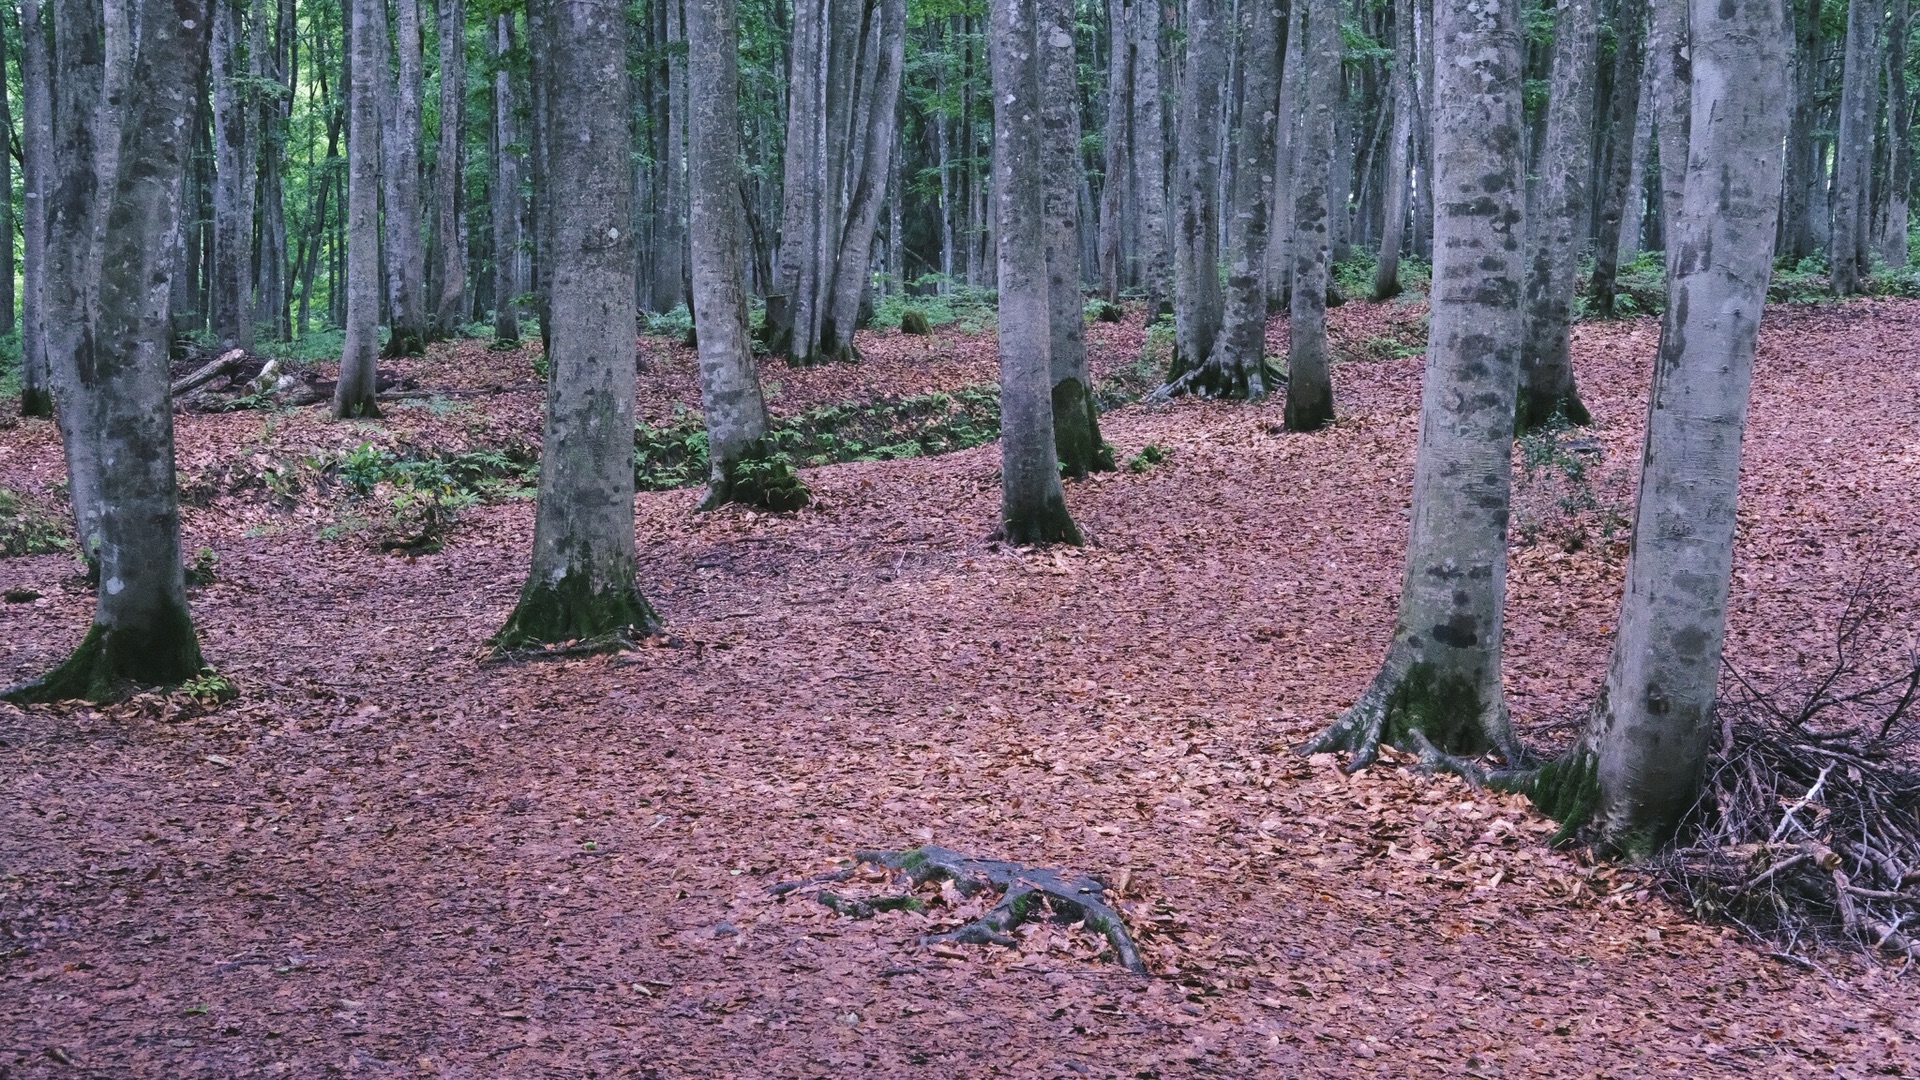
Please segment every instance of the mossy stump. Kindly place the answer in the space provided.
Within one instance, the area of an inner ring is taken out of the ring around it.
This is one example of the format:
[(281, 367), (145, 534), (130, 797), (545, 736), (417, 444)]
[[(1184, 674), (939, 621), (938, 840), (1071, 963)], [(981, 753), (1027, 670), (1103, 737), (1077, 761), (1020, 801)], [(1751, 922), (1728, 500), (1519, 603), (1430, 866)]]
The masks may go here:
[(927, 318), (922, 312), (908, 308), (902, 315), (899, 326), (900, 333), (905, 335), (926, 336), (931, 333), (931, 328)]

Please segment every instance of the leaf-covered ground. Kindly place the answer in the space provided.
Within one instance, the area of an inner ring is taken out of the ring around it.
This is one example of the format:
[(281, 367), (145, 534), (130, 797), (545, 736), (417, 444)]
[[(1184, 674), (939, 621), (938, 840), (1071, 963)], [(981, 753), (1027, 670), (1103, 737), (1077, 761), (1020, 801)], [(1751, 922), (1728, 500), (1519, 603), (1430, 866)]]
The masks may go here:
[[(1090, 547), (1026, 553), (987, 544), (997, 504), (997, 449), (806, 470), (820, 505), (789, 517), (694, 513), (691, 489), (638, 498), (643, 583), (674, 638), (618, 657), (481, 667), (475, 657), (514, 601), (533, 512), (524, 497), (471, 507), (436, 555), (389, 557), (352, 531), (316, 535), (343, 512), (335, 495), (246, 483), (244, 470), (375, 445), (480, 448), (538, 439), (539, 389), (525, 357), (463, 344), (410, 366), (420, 385), (454, 392), (371, 425), (331, 425), (318, 410), (182, 416), (182, 481), (205, 481), (186, 517), (186, 546), (218, 555), (217, 579), (193, 596), (208, 659), (241, 687), (241, 700), (210, 710), (176, 695), (111, 708), (0, 710), (0, 1076), (1506, 1076), (1908, 1076), (1920, 1067), (1920, 995), (1911, 976), (1836, 954), (1805, 972), (1649, 893), (1644, 878), (1544, 849), (1547, 825), (1522, 802), (1390, 767), (1352, 777), (1288, 751), (1363, 687), (1388, 632), (1403, 547), (1421, 362), (1397, 346), (1418, 310), (1353, 304), (1335, 312), (1341, 423), (1313, 437), (1281, 434), (1279, 404), (1128, 406), (1102, 418), (1122, 460), (1156, 444), (1166, 461), (1068, 486)], [(1908, 619), (1919, 606), (1920, 303), (1897, 301), (1769, 311), (1749, 428), (1729, 655), (1763, 677), (1787, 678), (1825, 648), (1843, 585), (1871, 566), (1890, 571)], [(1645, 321), (1579, 327), (1575, 355), (1597, 427), (1523, 445), (1506, 660), (1513, 711), (1538, 747), (1562, 740), (1599, 682), (1615, 608), (1655, 326)], [(852, 920), (767, 885), (831, 869), (855, 850), (924, 843), (1099, 875), (1113, 884), (1155, 975), (1128, 976), (1072, 928), (1036, 927), (1015, 948), (916, 946), (954, 907)], [(767, 372), (776, 411), (991, 381), (990, 338), (874, 338), (864, 366)], [(66, 555), (0, 560), (0, 589), (41, 598), (0, 606), (0, 682), (38, 673), (78, 640), (92, 603)], [(45, 498), (59, 479), (57, 438), (45, 423), (0, 430), (0, 485)], [(650, 342), (642, 416), (662, 420), (696, 397), (686, 354)], [(1096, 372), (1126, 369), (1142, 349), (1138, 328), (1094, 326)]]

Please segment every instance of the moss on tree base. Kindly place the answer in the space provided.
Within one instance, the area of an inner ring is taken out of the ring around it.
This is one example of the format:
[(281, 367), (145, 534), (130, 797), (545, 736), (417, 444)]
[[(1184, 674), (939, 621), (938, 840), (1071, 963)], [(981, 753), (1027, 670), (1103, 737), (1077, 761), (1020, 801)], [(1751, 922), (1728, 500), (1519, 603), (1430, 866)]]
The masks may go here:
[(0, 697), (17, 704), (80, 700), (104, 703), (119, 700), (138, 687), (178, 685), (195, 677), (204, 667), (190, 617), (184, 606), (167, 604), (145, 628), (112, 627), (96, 622), (67, 660), (40, 678), (5, 691)]
[(1115, 471), (1116, 467), (1111, 447), (1102, 440), (1099, 430), (1095, 403), (1081, 380), (1068, 378), (1053, 385), (1052, 396), (1056, 452), (1064, 477), (1083, 478), (1091, 472)]
[(773, 512), (793, 512), (805, 507), (811, 500), (810, 489), (795, 471), (788, 455), (774, 451), (763, 438), (752, 444), (741, 453), (722, 465), (720, 478), (711, 484), (698, 510), (713, 510), (730, 502)]
[(1533, 431), (1553, 427), (1563, 423), (1583, 427), (1592, 424), (1591, 414), (1580, 399), (1576, 390), (1569, 390), (1564, 395), (1542, 394), (1531, 394), (1523, 387), (1516, 403), (1515, 436)]
[(50, 391), (44, 388), (36, 388), (21, 391), (20, 415), (27, 417), (51, 417), (53, 413), (53, 404)]
[(611, 650), (658, 631), (661, 620), (632, 584), (609, 589), (596, 588), (585, 574), (573, 573), (555, 583), (528, 581), (504, 628), (487, 643), (499, 654), (568, 642)]
[(390, 359), (421, 356), (425, 353), (426, 339), (425, 334), (391, 329), (389, 338), (381, 353), (381, 357)]
[(1549, 847), (1560, 847), (1572, 840), (1591, 819), (1598, 805), (1599, 791), (1596, 757), (1583, 742), (1576, 744), (1562, 756), (1535, 769), (1493, 778), (1491, 783), (1497, 788), (1526, 795), (1544, 815), (1561, 823), (1561, 827), (1549, 840)]
[(1512, 760), (1518, 756), (1518, 746), (1506, 745), (1486, 727), (1489, 708), (1472, 680), (1458, 673), (1446, 672), (1429, 662), (1416, 660), (1395, 682), (1384, 686), (1377, 682), (1342, 716), (1299, 749), (1302, 754), (1344, 751), (1352, 755), (1346, 770), (1355, 772), (1375, 762), (1381, 745), (1420, 755), (1426, 767), (1466, 771), (1459, 759), (1498, 750)]
[(1004, 520), (992, 539), (1014, 546), (1038, 546), (1058, 543), (1078, 546), (1084, 543), (1082, 535), (1066, 509), (1064, 501), (1056, 497), (1048, 500), (1047, 505), (1033, 513), (1020, 515)]
[(1334, 405), (1330, 387), (1305, 388), (1298, 384), (1289, 382), (1284, 414), (1284, 426), (1287, 431), (1297, 433), (1310, 433), (1319, 431), (1331, 425), (1335, 419)]
[(1182, 395), (1229, 400), (1250, 401), (1263, 399), (1274, 386), (1283, 382), (1284, 378), (1277, 369), (1263, 359), (1260, 364), (1251, 368), (1228, 362), (1217, 355), (1161, 386), (1155, 396), (1162, 399)]

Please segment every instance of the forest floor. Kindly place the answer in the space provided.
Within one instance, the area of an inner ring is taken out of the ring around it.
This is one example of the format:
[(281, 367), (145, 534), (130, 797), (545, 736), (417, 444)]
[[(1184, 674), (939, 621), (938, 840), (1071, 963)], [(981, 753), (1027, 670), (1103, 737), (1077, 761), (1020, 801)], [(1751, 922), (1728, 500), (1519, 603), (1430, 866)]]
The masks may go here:
[[(1124, 405), (1101, 420), (1128, 469), (1067, 485), (1087, 548), (1028, 552), (989, 544), (997, 503), (997, 448), (806, 469), (819, 504), (795, 515), (695, 514), (692, 488), (638, 497), (642, 584), (673, 636), (618, 656), (481, 666), (476, 658), (513, 603), (527, 561), (533, 502), (500, 488), (463, 511), (431, 555), (380, 551), (381, 474), (364, 451), (492, 453), (538, 440), (540, 393), (528, 355), (462, 342), (402, 368), (432, 394), (376, 423), (332, 424), (319, 408), (181, 415), (186, 550), (211, 549), (218, 568), (192, 598), (207, 657), (241, 694), (216, 708), (175, 693), (107, 708), (0, 708), (0, 1077), (301, 1077), (1844, 1076), (1920, 1074), (1920, 983), (1890, 967), (1820, 951), (1808, 971), (1661, 898), (1645, 877), (1543, 846), (1551, 827), (1523, 802), (1384, 763), (1356, 777), (1290, 751), (1362, 689), (1388, 635), (1403, 553), (1420, 380), (1416, 308), (1351, 304), (1336, 311), (1338, 425), (1311, 437), (1282, 434), (1280, 403)], [(1761, 681), (1790, 680), (1828, 650), (1844, 586), (1879, 567), (1905, 620), (1920, 610), (1920, 301), (1771, 308), (1762, 340), (1746, 453), (1728, 656)], [(1576, 329), (1576, 366), (1597, 426), (1522, 444), (1505, 662), (1513, 714), (1536, 747), (1563, 743), (1600, 682), (1615, 610), (1656, 324), (1642, 319)], [(1031, 926), (1015, 948), (916, 945), (954, 906), (852, 919), (768, 885), (830, 869), (857, 850), (924, 843), (1106, 877), (1153, 971), (1130, 976), (1072, 928)], [(948, 333), (928, 340), (876, 335), (861, 366), (766, 371), (776, 412), (990, 383), (992, 338)], [(0, 684), (42, 672), (78, 641), (92, 606), (71, 554), (0, 560)], [(50, 424), (0, 429), (0, 485), (51, 506), (61, 467)], [(697, 400), (688, 354), (648, 340), (641, 415), (663, 425)], [(1141, 355), (1141, 330), (1091, 327), (1096, 373), (1125, 373)]]

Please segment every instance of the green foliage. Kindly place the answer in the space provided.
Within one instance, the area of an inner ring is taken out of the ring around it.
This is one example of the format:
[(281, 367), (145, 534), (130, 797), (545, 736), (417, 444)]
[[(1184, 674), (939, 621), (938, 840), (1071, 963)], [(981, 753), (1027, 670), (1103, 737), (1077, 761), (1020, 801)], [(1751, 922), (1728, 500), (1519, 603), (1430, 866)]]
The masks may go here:
[(22, 359), (20, 333), (16, 330), (0, 336), (0, 399), (18, 398), (21, 392), (21, 377)]
[[(531, 494), (538, 474), (538, 459), (529, 448), (488, 449), (427, 456), (403, 456), (365, 442), (322, 467), (346, 487), (350, 496), (373, 512), (369, 523), (383, 549), (420, 554), (438, 550), (461, 513), (479, 503)], [(336, 524), (333, 535), (354, 530), (350, 522)]]
[(775, 512), (789, 512), (801, 509), (811, 500), (811, 491), (795, 471), (792, 456), (785, 452), (771, 449), (763, 441), (725, 466), (723, 480), (727, 500)]
[(329, 328), (311, 331), (290, 342), (276, 342), (261, 340), (255, 350), (259, 356), (275, 358), (300, 364), (319, 361), (338, 361), (342, 355), (344, 348), (344, 330)]
[(1589, 547), (1596, 538), (1608, 548), (1630, 528), (1624, 492), (1595, 490), (1592, 470), (1604, 453), (1598, 441), (1586, 436), (1563, 415), (1556, 415), (1547, 423), (1520, 436), (1515, 442), (1521, 465), (1512, 496), (1512, 524), (1515, 541), (1526, 547), (1547, 540), (1569, 553)]
[(34, 500), (6, 488), (0, 488), (0, 558), (57, 553), (71, 550), (74, 545), (68, 534), (68, 525), (64, 518), (54, 514)]
[[(1664, 312), (1666, 299), (1666, 283), (1664, 255), (1661, 251), (1642, 251), (1631, 261), (1618, 265), (1615, 278), (1615, 315), (1622, 318), (1645, 314), (1656, 315)], [(1591, 258), (1583, 261), (1578, 278), (1574, 303), (1574, 318), (1579, 319), (1596, 318), (1599, 313), (1593, 308), (1592, 287), (1594, 268)]]
[(1770, 279), (1767, 298), (1769, 303), (1812, 303), (1834, 300), (1828, 275), (1828, 267), (1823, 257), (1809, 256), (1795, 261), (1783, 257), (1776, 260), (1774, 270)]
[(966, 333), (979, 333), (997, 326), (996, 296), (994, 291), (950, 282), (946, 293), (929, 292), (944, 281), (939, 274), (923, 276), (912, 283), (913, 288), (925, 291), (922, 295), (890, 294), (878, 300), (868, 324), (871, 328), (899, 326), (910, 311), (923, 316), (929, 328), (954, 325)]
[(202, 546), (197, 551), (192, 562), (185, 569), (186, 583), (190, 586), (204, 586), (212, 583), (217, 578), (218, 557), (210, 547)]
[(1128, 471), (1138, 474), (1146, 472), (1149, 468), (1164, 462), (1170, 457), (1170, 451), (1156, 444), (1149, 443), (1139, 453), (1131, 456), (1126, 463)]
[(203, 667), (199, 674), (180, 684), (179, 691), (207, 707), (234, 700), (238, 697), (238, 688), (232, 680), (210, 667)]
[(694, 331), (693, 316), (685, 304), (680, 304), (667, 313), (651, 313), (643, 316), (642, 332), (645, 336), (667, 338), (685, 342)]

